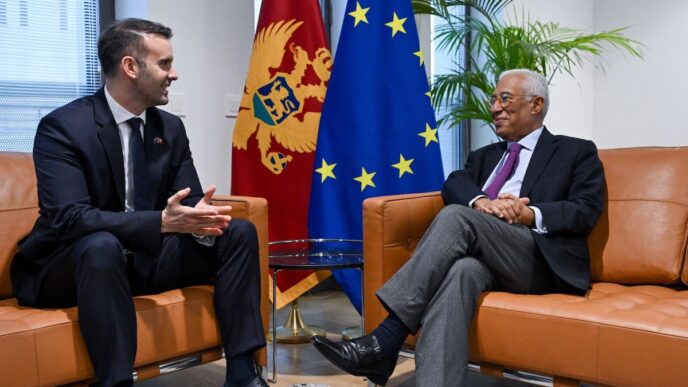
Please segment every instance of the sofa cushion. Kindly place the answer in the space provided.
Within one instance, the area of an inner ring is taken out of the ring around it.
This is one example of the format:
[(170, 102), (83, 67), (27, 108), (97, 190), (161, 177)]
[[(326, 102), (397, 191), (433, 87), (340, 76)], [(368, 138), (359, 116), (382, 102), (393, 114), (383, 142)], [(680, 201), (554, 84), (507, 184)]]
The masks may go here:
[(0, 299), (10, 297), (12, 293), (9, 278), (9, 268), (11, 260), (16, 252), (16, 243), (30, 231), (34, 224), (38, 215), (36, 180), (32, 158), (30, 153), (0, 152), (0, 172), (3, 182), (0, 186), (0, 229)]
[[(12, 291), (9, 272), (11, 262), (13, 257), (17, 251), (17, 241), (21, 240), (32, 228), (38, 216), (38, 209), (35, 205), (33, 208), (9, 209), (0, 209), (0, 299), (12, 297)], [(14, 240), (14, 243), (9, 242)]]
[[(0, 343), (3, 349), (0, 353), (0, 386), (23, 385), (50, 385), (63, 384), (93, 378), (93, 372), (85, 346), (79, 330), (77, 308), (43, 310), (18, 306), (15, 299), (0, 300)], [(213, 287), (209, 285), (199, 285), (152, 295), (134, 297), (137, 314), (137, 331), (138, 350), (134, 366), (150, 364), (162, 359), (170, 359), (219, 345), (221, 341), (215, 319), (213, 300)], [(18, 374), (24, 379), (15, 379)]]
[[(688, 290), (679, 291), (660, 286), (629, 286), (607, 283), (596, 283), (585, 297), (560, 294), (536, 295), (519, 295), (501, 292), (490, 292), (483, 294), (471, 337), (473, 358), (513, 369), (522, 369), (546, 374), (556, 369), (558, 375), (581, 380), (594, 380), (602, 383), (629, 386), (670, 385), (685, 385), (683, 360), (688, 356)], [(641, 368), (629, 368), (634, 364), (643, 364)]]
[[(588, 239), (591, 255), (591, 272), (593, 281), (613, 282), (625, 284), (675, 284), (680, 282), (686, 251), (686, 238), (688, 219), (688, 148), (670, 148), (648, 147), (639, 148), (600, 150), (607, 186), (604, 212)], [(683, 271), (684, 280), (688, 278), (688, 273)]]
[(35, 338), (33, 334), (30, 330), (26, 330), (26, 326), (24, 322), (20, 320), (5, 320), (2, 316), (7, 309), (0, 303), (0, 385), (9, 387), (16, 386), (38, 386), (37, 364), (34, 350), (35, 346)]

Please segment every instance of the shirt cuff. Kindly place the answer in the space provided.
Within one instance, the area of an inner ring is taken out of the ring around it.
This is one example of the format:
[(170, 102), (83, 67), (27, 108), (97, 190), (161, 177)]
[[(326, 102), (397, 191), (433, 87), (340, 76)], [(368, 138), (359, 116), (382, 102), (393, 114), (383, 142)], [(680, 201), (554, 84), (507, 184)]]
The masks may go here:
[(478, 195), (470, 201), (469, 200), (468, 206), (469, 208), (473, 208), (473, 204), (479, 199), (483, 198), (487, 198), (487, 196), (485, 195)]
[(536, 207), (532, 206), (528, 206), (529, 208), (533, 210), (534, 214), (535, 220), (534, 224), (535, 226), (532, 230), (540, 234), (547, 234), (547, 229), (543, 222), (543, 219), (541, 211)]
[(215, 243), (215, 236), (213, 235), (207, 235), (205, 236), (192, 233), (192, 235), (197, 243), (207, 247), (212, 247)]

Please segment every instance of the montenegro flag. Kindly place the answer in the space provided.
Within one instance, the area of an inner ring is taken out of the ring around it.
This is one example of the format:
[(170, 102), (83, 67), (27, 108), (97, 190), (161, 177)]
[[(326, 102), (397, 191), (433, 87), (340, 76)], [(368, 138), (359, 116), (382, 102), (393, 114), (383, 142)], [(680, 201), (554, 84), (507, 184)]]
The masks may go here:
[[(307, 217), (315, 150), (321, 113), (332, 64), (332, 58), (328, 46), (318, 0), (263, 0), (248, 73), (233, 135), (232, 170), (232, 193), (236, 195), (256, 196), (267, 198), (269, 210), (269, 241), (304, 239), (308, 237)], [(300, 271), (285, 271), (278, 276), (278, 293), (272, 297), (279, 309), (318, 283), (318, 273)]]

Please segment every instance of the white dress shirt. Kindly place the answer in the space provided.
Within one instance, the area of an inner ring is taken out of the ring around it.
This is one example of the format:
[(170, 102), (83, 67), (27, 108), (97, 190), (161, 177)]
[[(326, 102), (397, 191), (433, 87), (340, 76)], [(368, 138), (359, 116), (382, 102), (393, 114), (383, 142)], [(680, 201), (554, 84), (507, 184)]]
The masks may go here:
[[(513, 195), (519, 197), (524, 178), (535, 147), (544, 128), (540, 127), (517, 142), (523, 146), (519, 155), (519, 161), (515, 171), (508, 179), (500, 190), (500, 193), (508, 193)], [(544, 235), (547, 231), (541, 212), (536, 206), (527, 206), (534, 211), (535, 219), (535, 226), (533, 230)], [(505, 151), (497, 165), (482, 187), (483, 191), (488, 187), (495, 178), (505, 162), (507, 157), (507, 152)], [(471, 208), (473, 204), (477, 199), (487, 196), (482, 195), (475, 198), (468, 203)], [(513, 142), (507, 142), (507, 150)]]
[(133, 168), (132, 161), (129, 157), (129, 143), (131, 132), (130, 126), (126, 121), (132, 118), (137, 117), (142, 119), (143, 124), (140, 130), (140, 134), (144, 139), (144, 128), (146, 120), (146, 110), (138, 116), (128, 111), (118, 103), (115, 100), (110, 94), (106, 85), (104, 89), (107, 102), (118, 127), (122, 147), (124, 164), (125, 186), (125, 211), (129, 212), (134, 210), (133, 183)]
[[(133, 182), (133, 168), (132, 161), (129, 157), (129, 144), (130, 136), (132, 132), (127, 121), (132, 118), (137, 117), (142, 119), (142, 125), (140, 129), (140, 135), (145, 139), (144, 133), (146, 120), (146, 111), (144, 110), (142, 114), (138, 116), (130, 112), (123, 107), (113, 98), (109, 92), (106, 84), (104, 90), (107, 102), (118, 127), (123, 153), (125, 181), (125, 212), (134, 211)], [(210, 246), (214, 245), (215, 237), (211, 235), (205, 236), (192, 234), (197, 242), (205, 246)]]

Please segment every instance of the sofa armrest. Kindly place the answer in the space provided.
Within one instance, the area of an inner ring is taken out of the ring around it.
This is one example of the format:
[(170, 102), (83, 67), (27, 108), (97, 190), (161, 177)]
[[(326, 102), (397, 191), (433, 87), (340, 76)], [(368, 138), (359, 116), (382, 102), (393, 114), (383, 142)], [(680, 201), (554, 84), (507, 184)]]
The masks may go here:
[[(258, 237), (261, 280), (261, 303), (260, 308), (262, 316), (264, 331), (267, 335), (269, 328), (269, 315), (270, 311), (268, 293), (268, 236), (268, 207), (266, 199), (253, 197), (222, 195), (214, 195), (210, 202), (215, 205), (227, 205), (232, 206), (231, 216), (235, 218), (247, 220), (253, 223), (256, 228)], [(267, 351), (264, 349), (258, 353), (257, 365), (267, 366)]]
[(440, 192), (423, 193), (383, 196), (366, 199), (363, 204), (364, 279), (365, 321), (365, 329), (368, 333), (388, 315), (377, 298), (375, 293), (410, 257), (425, 232), (436, 215), (445, 206)]

